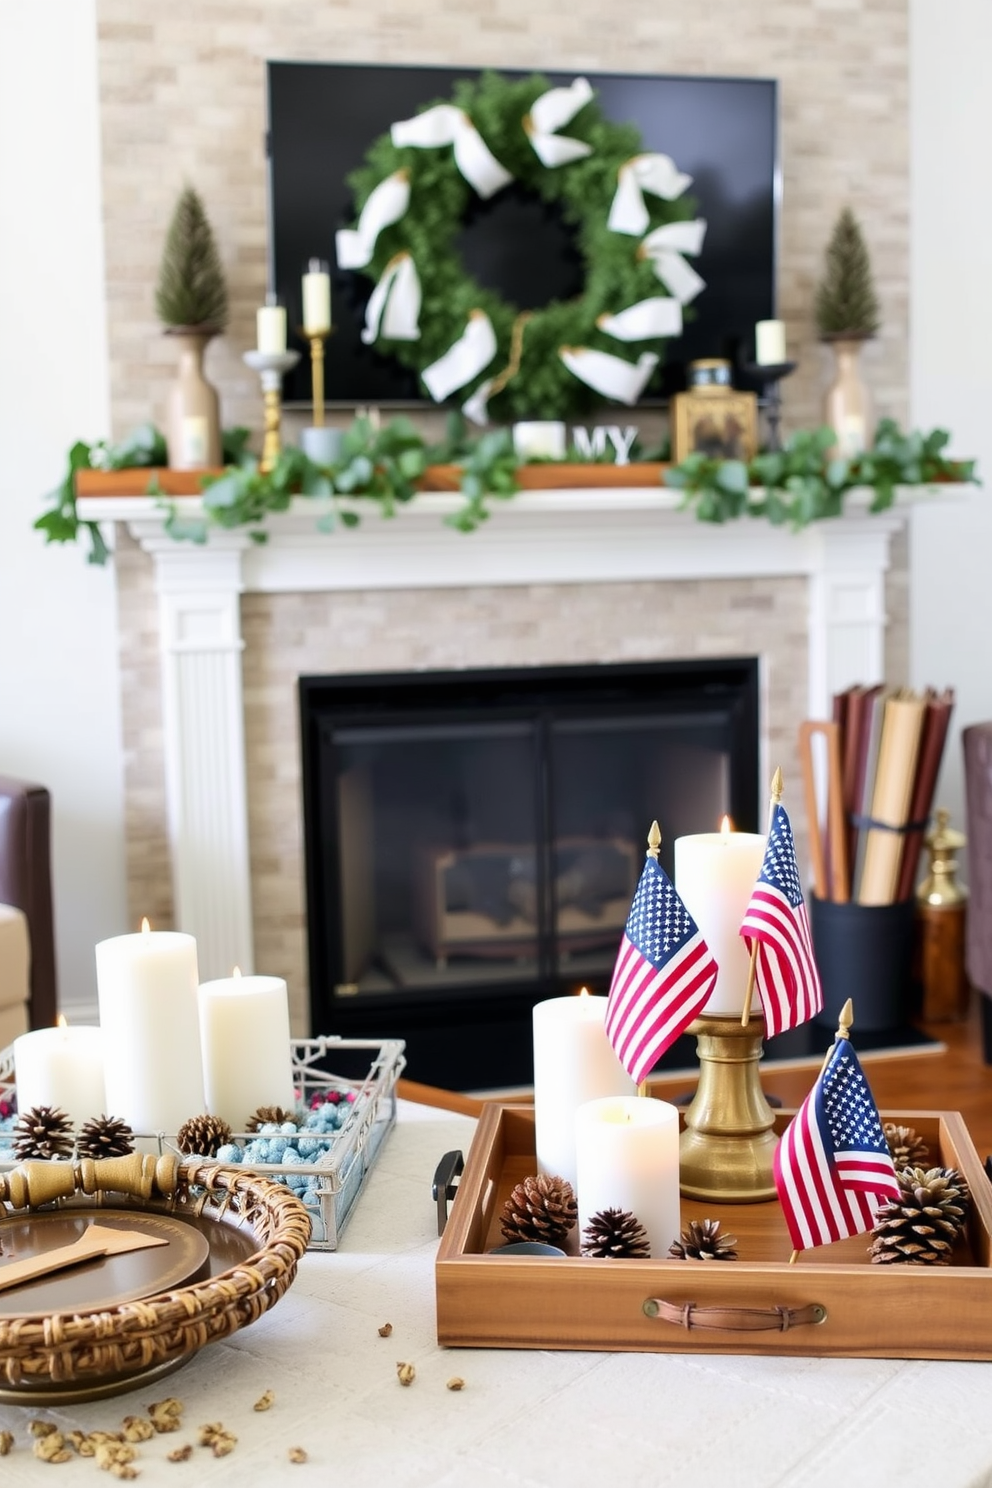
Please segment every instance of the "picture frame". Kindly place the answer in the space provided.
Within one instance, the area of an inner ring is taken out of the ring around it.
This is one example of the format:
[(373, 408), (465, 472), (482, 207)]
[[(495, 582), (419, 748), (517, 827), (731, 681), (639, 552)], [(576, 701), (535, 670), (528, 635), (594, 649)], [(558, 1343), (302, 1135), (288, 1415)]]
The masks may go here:
[(751, 460), (757, 452), (758, 442), (757, 397), (756, 393), (713, 386), (677, 393), (672, 400), (672, 460), (678, 464), (691, 453), (703, 453), (713, 458)]

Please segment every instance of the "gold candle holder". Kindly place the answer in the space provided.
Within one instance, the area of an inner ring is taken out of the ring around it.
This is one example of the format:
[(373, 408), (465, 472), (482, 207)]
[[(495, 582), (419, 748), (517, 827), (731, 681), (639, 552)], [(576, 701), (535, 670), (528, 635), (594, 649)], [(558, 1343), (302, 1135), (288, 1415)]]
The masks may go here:
[(281, 392), (283, 376), (300, 362), (300, 353), (293, 351), (270, 353), (252, 349), (244, 354), (243, 360), (259, 374), (263, 391), (264, 413), (264, 430), (262, 454), (259, 467), (262, 473), (270, 473), (281, 452)]
[(690, 1024), (688, 1031), (696, 1035), (700, 1069), (698, 1088), (685, 1116), (685, 1128), (680, 1139), (680, 1188), (685, 1197), (731, 1203), (763, 1202), (776, 1196), (772, 1163), (778, 1139), (773, 1129), (775, 1116), (764, 1095), (758, 1074), (765, 1027), (760, 1013), (743, 1025), (738, 1015), (723, 1016), (701, 1015)]
[(313, 407), (313, 427), (323, 427), (324, 421), (324, 347), (325, 333), (307, 335), (310, 346)]

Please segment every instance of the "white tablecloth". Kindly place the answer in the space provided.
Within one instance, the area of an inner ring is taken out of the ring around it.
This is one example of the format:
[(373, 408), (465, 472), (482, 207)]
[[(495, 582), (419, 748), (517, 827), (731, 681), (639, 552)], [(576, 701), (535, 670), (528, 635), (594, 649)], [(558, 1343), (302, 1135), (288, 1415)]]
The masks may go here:
[[(56, 1410), (0, 1409), (0, 1427), (13, 1431), (18, 1445), (0, 1464), (0, 1483), (7, 1485), (106, 1482), (90, 1460), (50, 1467), (31, 1457), (27, 1422), (45, 1415), (68, 1429), (116, 1429), (122, 1418), (171, 1393), (185, 1401), (187, 1430), (140, 1445), (141, 1484), (149, 1485), (238, 1484), (271, 1488), (317, 1484), (349, 1488), (682, 1488), (973, 1488), (992, 1483), (992, 1368), (990, 1364), (439, 1349), (436, 1343), (433, 1268), (438, 1238), (429, 1182), (442, 1152), (470, 1146), (474, 1121), (401, 1103), (399, 1124), (389, 1137), (336, 1253), (307, 1253), (293, 1287), (269, 1314), (223, 1343), (210, 1345), (175, 1374), (149, 1388), (93, 1405)], [(239, 1438), (233, 1454), (220, 1460), (198, 1447), (191, 1462), (170, 1465), (165, 1455), (209, 1421), (220, 1421)], [(395, 1377), (397, 1360), (413, 1362), (417, 1379), (405, 1389)], [(254, 1414), (252, 1404), (269, 1388), (276, 1393), (271, 1411)], [(306, 1465), (290, 1465), (287, 1451), (298, 1444), (309, 1454)], [(448, 1391), (446, 1381), (457, 1374), (466, 1382), (462, 1392)], [(386, 1340), (377, 1331), (388, 1320), (394, 1329)]]

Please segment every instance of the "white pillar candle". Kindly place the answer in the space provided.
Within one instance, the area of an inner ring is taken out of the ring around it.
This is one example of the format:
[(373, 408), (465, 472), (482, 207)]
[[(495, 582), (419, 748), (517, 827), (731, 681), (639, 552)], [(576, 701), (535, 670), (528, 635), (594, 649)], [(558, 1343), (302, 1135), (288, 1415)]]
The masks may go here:
[(257, 326), (257, 351), (275, 356), (286, 352), (286, 312), (284, 307), (276, 304), (267, 304), (257, 310), (256, 316)]
[(102, 1034), (100, 1027), (63, 1025), (39, 1029), (20, 1036), (13, 1041), (13, 1052), (18, 1109), (21, 1114), (38, 1105), (59, 1106), (70, 1118), (77, 1131), (86, 1121), (107, 1113)]
[(708, 1015), (740, 1015), (743, 1011), (749, 963), (748, 953), (739, 931), (749, 899), (761, 869), (766, 839), (759, 834), (727, 831), (676, 838), (674, 846), (675, 888), (697, 924), (716, 961), (719, 970), (715, 987), (702, 1012)]
[(197, 996), (198, 976), (195, 938), (181, 933), (145, 930), (105, 940), (95, 946), (101, 1028), (103, 1032), (108, 1113), (125, 1119), (137, 1133), (176, 1133), (185, 1119), (205, 1112)]
[(512, 432), (515, 454), (521, 459), (533, 458), (564, 459), (567, 441), (567, 433), (565, 423), (557, 421), (530, 421), (514, 423)]
[(657, 1099), (635, 1097), (598, 1099), (580, 1107), (576, 1114), (577, 1197), (580, 1237), (593, 1214), (612, 1208), (631, 1213), (646, 1228), (652, 1257), (663, 1257), (680, 1231), (679, 1179), (679, 1113), (675, 1106)]
[(562, 1176), (574, 1186), (576, 1181), (575, 1135), (575, 1113), (579, 1106), (596, 1098), (611, 1095), (633, 1095), (636, 1087), (616, 1056), (604, 1029), (607, 998), (582, 993), (539, 1002), (533, 1009), (535, 1135), (538, 1170), (541, 1174)]
[(291, 1111), (295, 1105), (287, 983), (277, 976), (233, 976), (200, 984), (198, 995), (206, 1106), (210, 1114), (224, 1118), (236, 1132), (245, 1132), (247, 1120), (260, 1105), (279, 1106)]
[(761, 365), (782, 365), (786, 360), (785, 324), (780, 320), (764, 320), (756, 323), (755, 328), (756, 362)]
[(319, 258), (311, 261), (309, 267), (302, 280), (303, 312), (303, 326), (307, 336), (324, 336), (329, 332), (331, 325), (331, 290), (329, 274)]

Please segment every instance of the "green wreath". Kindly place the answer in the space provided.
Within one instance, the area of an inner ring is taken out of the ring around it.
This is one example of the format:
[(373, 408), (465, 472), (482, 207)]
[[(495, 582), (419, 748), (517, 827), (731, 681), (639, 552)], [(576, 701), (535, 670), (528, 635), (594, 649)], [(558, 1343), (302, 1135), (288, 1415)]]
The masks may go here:
[[(455, 242), (475, 193), (457, 167), (451, 145), (426, 148), (395, 145), (389, 132), (379, 137), (368, 150), (365, 164), (348, 178), (359, 214), (375, 189), (395, 172), (406, 172), (410, 187), (409, 204), (401, 218), (380, 231), (371, 259), (357, 270), (378, 284), (400, 254), (412, 257), (422, 290), (418, 340), (391, 339), (383, 329), (374, 340), (375, 346), (421, 374), (445, 354), (462, 333), (472, 312), (484, 311), (495, 332), (497, 352), (488, 365), (454, 395), (462, 402), (489, 380), (488, 415), (503, 422), (536, 417), (566, 419), (583, 416), (603, 402), (603, 394), (586, 385), (560, 360), (561, 347), (589, 348), (636, 361), (642, 351), (661, 352), (657, 334), (621, 343), (600, 329), (597, 320), (668, 291), (641, 246), (643, 239), (607, 226), (620, 168), (642, 152), (642, 142), (637, 127), (606, 121), (594, 98), (584, 104), (561, 132), (590, 146), (589, 155), (554, 168), (542, 164), (521, 124), (550, 83), (538, 74), (517, 82), (488, 71), (476, 82), (457, 82), (450, 101), (466, 113), (491, 152), (519, 184), (560, 209), (563, 222), (572, 230), (585, 270), (581, 294), (568, 301), (554, 300), (541, 309), (526, 313), (469, 277), (460, 261)], [(653, 195), (644, 199), (651, 231), (667, 224), (692, 221), (695, 204), (683, 197), (671, 201)]]

